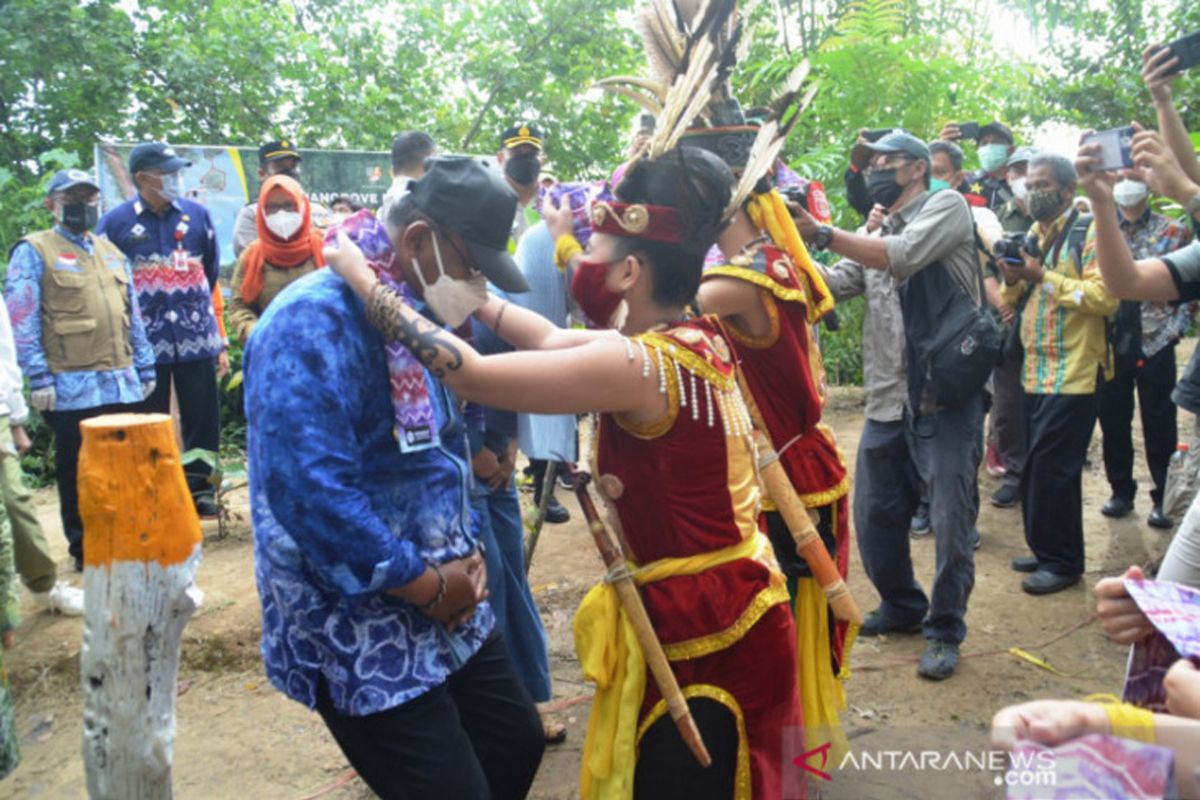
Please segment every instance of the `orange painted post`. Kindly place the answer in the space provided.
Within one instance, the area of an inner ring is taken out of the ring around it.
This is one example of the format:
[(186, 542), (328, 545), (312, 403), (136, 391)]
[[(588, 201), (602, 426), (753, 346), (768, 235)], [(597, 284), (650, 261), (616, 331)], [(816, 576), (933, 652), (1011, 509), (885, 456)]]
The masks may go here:
[(85, 703), (83, 745), (89, 797), (152, 800), (172, 797), (171, 772), (175, 726), (175, 691), (183, 628), (203, 598), (194, 581), (201, 550), (200, 524), (185, 481), (170, 417), (162, 414), (117, 414), (92, 418), (81, 423), (82, 443), (78, 473), (79, 503), (84, 530), (85, 606), (81, 674)]

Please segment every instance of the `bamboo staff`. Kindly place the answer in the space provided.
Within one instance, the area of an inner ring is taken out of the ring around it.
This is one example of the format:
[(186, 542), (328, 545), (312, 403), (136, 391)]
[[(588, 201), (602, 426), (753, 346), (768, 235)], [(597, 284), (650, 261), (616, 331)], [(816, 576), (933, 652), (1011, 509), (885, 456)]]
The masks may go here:
[(632, 575), (625, 568), (625, 557), (614, 545), (604, 524), (598, 514), (587, 489), (590, 475), (577, 471), (573, 473), (575, 493), (601, 557), (609, 571), (609, 579), (632, 626), (646, 662), (681, 736), (699, 763), (705, 767), (711, 766), (712, 761), (660, 642), (653, 628)]
[(763, 489), (776, 505), (796, 544), (797, 551), (804, 559), (824, 593), (836, 619), (859, 625), (863, 624), (863, 615), (827, 550), (804, 504), (779, 461), (779, 456), (771, 443), (763, 417), (739, 370), (738, 383), (755, 426), (753, 435), (758, 453), (758, 468)]
[(527, 576), (531, 567), (532, 559), (540, 537), (541, 531), (544, 525), (549, 501), (557, 476), (558, 462), (550, 459), (543, 473), (542, 488), (537, 510), (524, 555), (524, 569)]

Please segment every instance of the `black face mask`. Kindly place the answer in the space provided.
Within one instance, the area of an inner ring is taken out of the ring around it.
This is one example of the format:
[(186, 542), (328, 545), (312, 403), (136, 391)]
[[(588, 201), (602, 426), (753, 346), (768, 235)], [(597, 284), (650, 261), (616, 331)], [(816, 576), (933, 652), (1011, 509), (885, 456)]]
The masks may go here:
[(904, 191), (905, 187), (899, 184), (896, 179), (897, 169), (874, 170), (867, 176), (867, 189), (873, 201), (886, 208), (890, 208), (898, 199)]
[(61, 218), (60, 223), (66, 228), (78, 233), (82, 233), (95, 227), (98, 220), (98, 206), (86, 203), (70, 203), (61, 205)]
[(524, 153), (509, 157), (505, 163), (505, 174), (519, 185), (527, 186), (535, 182), (541, 170), (541, 164), (536, 155), (531, 153)]

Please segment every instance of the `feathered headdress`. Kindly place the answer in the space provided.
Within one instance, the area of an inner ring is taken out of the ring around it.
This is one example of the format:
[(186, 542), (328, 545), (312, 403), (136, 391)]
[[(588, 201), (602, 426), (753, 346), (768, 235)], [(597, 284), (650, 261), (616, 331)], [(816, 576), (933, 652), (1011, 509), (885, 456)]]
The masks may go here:
[(650, 78), (619, 76), (599, 81), (594, 85), (633, 100), (657, 118), (657, 128), (642, 153), (654, 158), (681, 142), (713, 151), (729, 165), (739, 179), (724, 217), (732, 216), (775, 162), (780, 150), (816, 91), (815, 84), (804, 90), (810, 67), (806, 61), (795, 68), (764, 111), (765, 122), (748, 122), (729, 85), (729, 75), (749, 47), (749, 37), (743, 36), (743, 22), (734, 0), (651, 0), (636, 22), (650, 70)]
[(742, 24), (735, 0), (651, 0), (649, 5), (638, 17), (638, 30), (643, 42), (651, 77), (619, 76), (599, 81), (593, 85), (629, 98), (657, 117), (655, 129), (643, 151), (649, 158), (655, 158), (673, 148), (687, 129), (700, 119), (706, 124), (719, 124), (720, 108), (730, 100), (727, 77), (738, 61)]

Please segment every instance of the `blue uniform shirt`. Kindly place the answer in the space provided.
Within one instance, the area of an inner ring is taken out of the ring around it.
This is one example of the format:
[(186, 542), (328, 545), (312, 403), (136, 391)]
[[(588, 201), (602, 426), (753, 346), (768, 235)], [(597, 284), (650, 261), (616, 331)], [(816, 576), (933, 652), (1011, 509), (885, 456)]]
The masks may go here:
[(225, 348), (218, 329), (211, 296), (219, 274), (219, 254), (216, 233), (207, 209), (191, 200), (177, 199), (159, 217), (136, 196), (103, 215), (97, 226), (97, 233), (107, 236), (132, 262), (134, 283), (138, 295), (147, 333), (158, 363), (168, 364), (216, 357)]
[(255, 543), (255, 572), (262, 605), (262, 653), (269, 678), (281, 691), (312, 708), (320, 679), (326, 681), (334, 708), (347, 715), (367, 715), (398, 706), (441, 684), (479, 649), (495, 625), (487, 602), (452, 633), (385, 589), (402, 586), (420, 575), (428, 562), (441, 563), (468, 555), (477, 548), (478, 519), (471, 515), (465, 428), (456, 398), (426, 371), (426, 378), (440, 435), (440, 445), (403, 455), (396, 441), (384, 342), (366, 320), (364, 306), (338, 275), (324, 269), (292, 283), (268, 308), (247, 343), (244, 360), (250, 485)]

